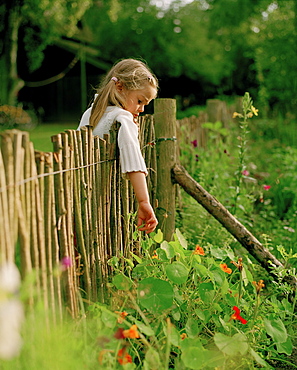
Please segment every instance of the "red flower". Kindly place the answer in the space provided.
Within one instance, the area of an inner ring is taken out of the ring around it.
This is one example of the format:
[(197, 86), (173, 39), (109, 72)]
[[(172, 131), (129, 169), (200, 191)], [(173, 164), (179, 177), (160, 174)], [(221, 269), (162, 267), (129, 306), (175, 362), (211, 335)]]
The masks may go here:
[(118, 328), (114, 335), (115, 338), (118, 339), (124, 339), (125, 337), (124, 332), (123, 334), (124, 330), (123, 328)]
[(242, 324), (246, 324), (247, 323), (247, 319), (246, 321), (243, 317), (240, 316), (240, 309), (236, 306), (234, 306), (233, 309), (235, 312), (236, 313), (232, 314), (230, 319), (239, 320)]
[(132, 359), (131, 355), (130, 355), (126, 352), (126, 348), (123, 348), (119, 350), (117, 355), (117, 359), (120, 364), (123, 365), (130, 363), (132, 363)]
[(269, 185), (263, 185), (263, 189), (267, 191), (272, 187)]

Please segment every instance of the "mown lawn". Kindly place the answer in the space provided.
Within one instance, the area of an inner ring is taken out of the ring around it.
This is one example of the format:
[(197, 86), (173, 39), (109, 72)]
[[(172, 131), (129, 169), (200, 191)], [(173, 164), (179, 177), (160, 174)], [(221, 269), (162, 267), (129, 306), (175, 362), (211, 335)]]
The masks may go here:
[(51, 137), (64, 131), (70, 129), (77, 129), (77, 123), (72, 122), (70, 123), (43, 123), (39, 125), (34, 129), (29, 132), (30, 138), (33, 143), (36, 150), (45, 151), (52, 151), (52, 146)]

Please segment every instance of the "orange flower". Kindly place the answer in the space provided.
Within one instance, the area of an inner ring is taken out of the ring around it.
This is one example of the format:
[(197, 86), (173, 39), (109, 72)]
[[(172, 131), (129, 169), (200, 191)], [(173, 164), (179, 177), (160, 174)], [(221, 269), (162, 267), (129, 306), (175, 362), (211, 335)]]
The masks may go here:
[(226, 263), (221, 263), (220, 266), (221, 269), (225, 272), (229, 274), (233, 273), (232, 272), (232, 269), (228, 267)]
[(233, 309), (235, 311), (234, 314), (231, 315), (230, 320), (232, 319), (237, 320), (239, 320), (242, 324), (246, 324), (247, 322), (247, 320), (246, 320), (240, 316), (240, 309), (236, 306), (234, 306)]
[(180, 336), (183, 341), (185, 338), (187, 338), (187, 334), (186, 333), (182, 333)]
[(119, 315), (117, 319), (117, 322), (121, 324), (125, 319), (125, 318), (128, 314), (127, 312), (123, 311), (124, 312), (115, 311), (115, 313)]
[(123, 348), (119, 350), (117, 355), (117, 359), (120, 364), (123, 365), (130, 363), (132, 363), (132, 359), (131, 355), (130, 355), (126, 352), (126, 348)]
[(155, 250), (153, 256), (152, 254), (152, 259), (159, 259), (157, 254)]
[(204, 249), (198, 245), (196, 245), (195, 250), (194, 249), (193, 254), (198, 255), (205, 255)]
[(139, 334), (137, 330), (137, 326), (135, 324), (130, 327), (132, 328), (123, 331), (123, 334), (125, 338), (131, 338), (129, 339), (139, 338)]
[(251, 283), (256, 287), (256, 291), (257, 295), (259, 295), (261, 290), (265, 287), (265, 285), (263, 281), (264, 280), (259, 280), (258, 282), (254, 281)]

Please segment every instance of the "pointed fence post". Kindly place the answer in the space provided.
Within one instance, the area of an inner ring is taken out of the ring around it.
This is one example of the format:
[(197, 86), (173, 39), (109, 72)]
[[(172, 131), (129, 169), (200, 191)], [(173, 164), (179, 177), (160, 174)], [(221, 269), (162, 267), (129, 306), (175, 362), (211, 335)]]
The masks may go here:
[(160, 228), (163, 233), (165, 240), (170, 241), (172, 238), (175, 228), (176, 185), (171, 182), (171, 169), (176, 163), (177, 152), (176, 133), (176, 99), (156, 99), (154, 103), (154, 111), (156, 148), (157, 168), (156, 213), (159, 223), (158, 228)]

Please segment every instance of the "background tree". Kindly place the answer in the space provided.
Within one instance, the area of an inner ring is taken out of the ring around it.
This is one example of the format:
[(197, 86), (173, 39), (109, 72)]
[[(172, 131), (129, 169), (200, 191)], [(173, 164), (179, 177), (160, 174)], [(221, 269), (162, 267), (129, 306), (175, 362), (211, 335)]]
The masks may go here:
[[(129, 57), (143, 58), (161, 79), (161, 92), (167, 97), (196, 95), (193, 104), (203, 104), (207, 98), (225, 95), (241, 95), (248, 90), (256, 100), (258, 92), (262, 104), (276, 106), (283, 111), (292, 110), (296, 104), (296, 19), (297, 3), (293, 0), (282, 1), (270, 0), (195, 0), (190, 3), (176, 0), (165, 6), (160, 1), (146, 0), (88, 0), (83, 2), (72, 0), (10, 0), (0, 6), (0, 30), (1, 34), (0, 49), (0, 70), (1, 74), (0, 103), (14, 103), (18, 92), (24, 83), (18, 73), (17, 62), (27, 63), (31, 71), (36, 70), (42, 64), (43, 52), (48, 45), (55, 44), (75, 54), (82, 49), (84, 54), (80, 57), (98, 68), (98, 74), (102, 73), (119, 59)], [(25, 58), (18, 58), (18, 49), (24, 50)]]
[(297, 71), (296, 67), (297, 63), (297, 2), (288, 0), (286, 1), (264, 2), (257, 15), (252, 19), (251, 26), (253, 33), (249, 39), (250, 45), (253, 49), (254, 66), (259, 84), (259, 97), (262, 106), (266, 106), (267, 110), (273, 108), (284, 114), (289, 111), (294, 111), (297, 104), (297, 100), (296, 96), (297, 90)]
[(17, 100), (17, 95), (20, 89), (24, 86), (24, 82), (20, 77), (18, 73), (18, 51), (19, 45), (23, 45), (29, 70), (32, 71), (40, 67), (43, 59), (43, 52), (47, 45), (51, 44), (54, 39), (62, 35), (70, 37), (76, 32), (78, 22), (86, 10), (91, 4), (91, 0), (78, 1), (74, 0), (55, 0), (51, 1), (43, 0), (5, 0), (0, 7), (0, 30), (1, 34), (0, 43), (0, 67), (1, 79), (0, 102), (14, 105)]

